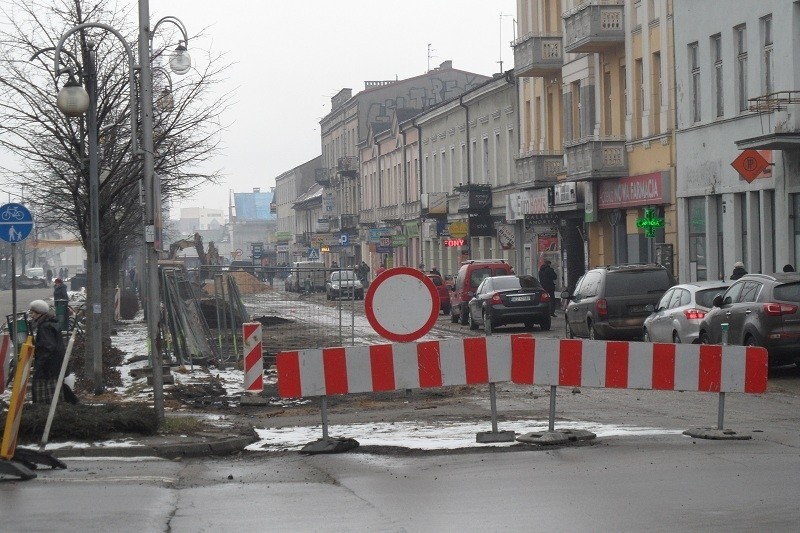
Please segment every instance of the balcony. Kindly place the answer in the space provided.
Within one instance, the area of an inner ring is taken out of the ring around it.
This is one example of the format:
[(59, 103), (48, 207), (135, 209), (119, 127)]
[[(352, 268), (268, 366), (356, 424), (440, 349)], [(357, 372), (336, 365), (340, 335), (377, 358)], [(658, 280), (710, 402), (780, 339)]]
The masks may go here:
[(367, 209), (365, 210), (361, 210), (359, 216), (359, 225), (374, 225), (376, 221), (375, 210), (373, 209)]
[(622, 0), (590, 0), (563, 14), (565, 29), (564, 50), (568, 53), (593, 53), (602, 52), (624, 45), (625, 40), (624, 23), (624, 6)]
[(357, 177), (358, 173), (358, 158), (354, 156), (346, 156), (338, 159), (337, 164), (337, 172), (343, 176), (351, 178)]
[(311, 241), (310, 237), (311, 233), (307, 232), (302, 233), (294, 235), (294, 243), (298, 245), (310, 245)]
[(520, 154), (515, 160), (517, 179), (518, 183), (533, 187), (538, 187), (547, 186), (555, 184), (558, 174), (563, 172), (563, 153), (557, 152), (529, 152)]
[(399, 222), (401, 219), (399, 215), (399, 205), (392, 205), (390, 206), (383, 206), (378, 208), (377, 213), (377, 219), (386, 222)]
[(796, 150), (800, 145), (800, 91), (781, 91), (750, 99), (750, 110), (760, 114), (761, 135), (736, 141), (737, 149), (747, 149)]
[(531, 32), (519, 38), (512, 43), (514, 50), (514, 71), (516, 77), (545, 77), (559, 73), (563, 65), (562, 35), (540, 35)]
[(421, 214), (421, 204), (419, 200), (418, 201), (406, 202), (401, 205), (401, 216), (403, 220), (415, 220), (420, 218)]
[(340, 226), (341, 230), (352, 230), (357, 229), (358, 225), (358, 215), (350, 214), (342, 214), (339, 218), (340, 222)]
[(330, 186), (330, 180), (329, 173), (327, 168), (316, 168), (315, 171), (315, 182), (321, 185), (326, 186)]
[(627, 153), (625, 145), (625, 140), (617, 137), (587, 137), (565, 142), (565, 152), (567, 163), (567, 180), (596, 180), (624, 176), (628, 175), (627, 158)]

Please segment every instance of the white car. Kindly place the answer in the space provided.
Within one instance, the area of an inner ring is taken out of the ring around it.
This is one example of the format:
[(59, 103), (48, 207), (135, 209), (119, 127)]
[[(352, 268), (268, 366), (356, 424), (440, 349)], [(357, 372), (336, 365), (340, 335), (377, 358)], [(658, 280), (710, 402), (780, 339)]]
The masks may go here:
[(352, 270), (340, 270), (331, 273), (329, 280), (326, 284), (326, 298), (330, 300), (342, 297), (360, 299), (364, 299), (364, 289), (362, 283), (357, 278)]
[(700, 281), (677, 285), (667, 290), (659, 302), (653, 313), (644, 320), (644, 341), (649, 342), (690, 343), (699, 343), (699, 330), (701, 321), (713, 306), (714, 297), (725, 292), (731, 283), (723, 281)]

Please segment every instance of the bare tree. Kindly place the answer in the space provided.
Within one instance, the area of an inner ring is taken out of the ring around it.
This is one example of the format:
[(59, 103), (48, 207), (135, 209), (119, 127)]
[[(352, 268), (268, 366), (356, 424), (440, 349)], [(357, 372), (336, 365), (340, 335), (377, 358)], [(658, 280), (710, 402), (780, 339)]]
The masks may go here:
[[(85, 120), (65, 117), (56, 106), (57, 91), (68, 79), (64, 74), (56, 80), (53, 70), (53, 51), (62, 35), (73, 26), (87, 22), (107, 23), (125, 37), (136, 55), (136, 16), (112, 0), (100, 0), (90, 3), (79, 0), (6, 0), (0, 7), (5, 22), (0, 22), (0, 145), (22, 160), (22, 172), (2, 169), (7, 186), (25, 187), (26, 201), (36, 212), (37, 224), (61, 228), (75, 234), (87, 248), (89, 241), (89, 178)], [(137, 94), (130, 94), (128, 58), (118, 38), (103, 29), (87, 28), (72, 35), (65, 43), (61, 59), (64, 67), (72, 68), (86, 82), (91, 70), (90, 49), (96, 51), (97, 107), (100, 172), (100, 251), (104, 309), (112, 309), (114, 288), (125, 256), (143, 246), (142, 157), (131, 153), (130, 112), (135, 111)], [(216, 93), (228, 67), (219, 56), (209, 56), (200, 61), (193, 52), (195, 66), (189, 75), (171, 80), (172, 92), (157, 99), (154, 120), (154, 157), (163, 205), (189, 195), (200, 186), (217, 182), (218, 174), (195, 170), (218, 150), (222, 113), (229, 107), (230, 95)], [(153, 49), (154, 95), (169, 87), (163, 64), (167, 48), (174, 47), (178, 37), (165, 29), (164, 35), (156, 35), (154, 41), (166, 43)], [(104, 313), (104, 337), (110, 333), (112, 313)]]

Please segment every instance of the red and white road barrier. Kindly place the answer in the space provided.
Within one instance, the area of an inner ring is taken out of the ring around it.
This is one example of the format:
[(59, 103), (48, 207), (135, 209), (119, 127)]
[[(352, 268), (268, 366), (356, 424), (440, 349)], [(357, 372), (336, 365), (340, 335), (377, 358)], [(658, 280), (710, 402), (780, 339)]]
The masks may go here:
[(757, 347), (670, 344), (562, 339), (536, 339), (528, 334), (421, 342), (318, 349), (278, 353), (277, 357), (278, 391), (281, 397), (317, 396), (503, 382), (510, 381), (520, 384), (609, 388), (759, 393), (765, 392), (767, 383), (767, 351)]
[(10, 349), (10, 335), (7, 333), (0, 336), (0, 393), (5, 392), (5, 384), (7, 380), (7, 377), (5, 373), (5, 363), (8, 357)]
[(261, 323), (243, 323), (243, 335), (245, 351), (244, 362), (245, 366), (244, 371), (244, 392), (259, 393), (263, 392), (263, 365), (262, 342), (262, 327)]

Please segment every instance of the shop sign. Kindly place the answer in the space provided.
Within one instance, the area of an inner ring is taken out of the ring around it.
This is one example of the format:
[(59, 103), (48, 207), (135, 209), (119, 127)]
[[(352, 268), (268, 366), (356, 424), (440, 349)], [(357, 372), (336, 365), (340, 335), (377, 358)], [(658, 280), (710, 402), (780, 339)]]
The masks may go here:
[(323, 214), (330, 216), (336, 215), (336, 197), (334, 193), (330, 192), (327, 192), (322, 195), (322, 210)]
[(509, 194), (506, 198), (506, 221), (524, 220), (525, 215), (540, 214), (545, 214), (549, 212), (548, 197), (548, 189), (544, 188), (540, 189), (536, 189)]
[(447, 194), (443, 192), (438, 193), (425, 193), (421, 195), (421, 206), (423, 210), (427, 210), (427, 214), (437, 214), (446, 215), (448, 206), (447, 199)]
[(492, 237), (495, 235), (493, 219), (489, 216), (477, 216), (468, 218), (469, 224), (469, 233), (470, 237)]
[(409, 237), (418, 237), (420, 234), (420, 229), (418, 221), (411, 221), (404, 224), (404, 230), (405, 234)]
[(319, 218), (321, 219), (317, 219), (316, 230), (318, 232), (327, 232), (330, 230), (330, 226), (329, 221), (327, 218)]
[(368, 233), (368, 244), (375, 244), (379, 242), (381, 237), (386, 236), (390, 236), (394, 234), (393, 228), (369, 228)]
[(460, 192), (458, 208), (459, 211), (468, 211), (472, 212), (477, 211), (481, 211), (491, 209), (492, 205), (492, 194), (491, 190), (473, 190)]
[(288, 244), (278, 244), (276, 247), (276, 252), (281, 253), (285, 253), (289, 252), (289, 248), (290, 248)]
[(554, 205), (567, 205), (574, 204), (578, 202), (577, 186), (576, 182), (562, 182), (564, 183), (559, 183), (554, 186)]
[(463, 220), (458, 220), (453, 222), (448, 225), (448, 232), (450, 237), (457, 238), (462, 238), (466, 237), (469, 233), (469, 227), (467, 223)]
[(509, 224), (499, 224), (497, 227), (497, 238), (501, 249), (506, 250), (514, 249), (515, 245), (515, 237), (514, 226)]
[(598, 209), (607, 209), (669, 203), (669, 187), (664, 183), (669, 177), (668, 172), (657, 172), (649, 174), (625, 177), (614, 180), (599, 181), (597, 204)]
[(291, 235), (293, 235), (289, 232), (284, 232), (280, 231), (276, 233), (276, 239), (278, 243), (288, 243), (291, 239)]
[(466, 242), (465, 239), (461, 238), (456, 239), (454, 238), (450, 238), (448, 239), (443, 239), (443, 242), (444, 246), (449, 247), (459, 247), (464, 246), (465, 242)]
[(390, 240), (392, 247), (406, 247), (408, 244), (408, 239), (407, 235), (401, 234), (391, 236), (391, 240)]

